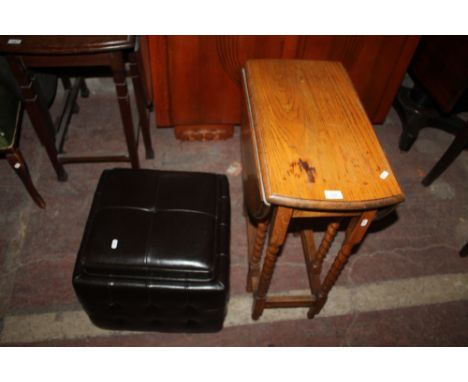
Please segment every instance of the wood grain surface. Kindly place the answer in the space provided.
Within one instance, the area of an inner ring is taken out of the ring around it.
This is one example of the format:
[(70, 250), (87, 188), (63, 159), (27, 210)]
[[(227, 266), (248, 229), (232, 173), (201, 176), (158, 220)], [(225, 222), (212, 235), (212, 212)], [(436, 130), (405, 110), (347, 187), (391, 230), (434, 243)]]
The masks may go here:
[(133, 49), (136, 40), (135, 36), (124, 35), (118, 36), (107, 36), (53, 35), (49, 36), (39, 35), (20, 35), (18, 36), (0, 36), (0, 51), (9, 53), (32, 54), (44, 54), (48, 55), (59, 54), (95, 53), (126, 49)]
[[(266, 203), (305, 209), (330, 210), (352, 210), (378, 208), (404, 201), (404, 196), (375, 134), (344, 67), (337, 62), (295, 60), (252, 60), (247, 62), (244, 73), (245, 79), (244, 83), (252, 134), (258, 162), (260, 187), (262, 187)], [(388, 173), (386, 177), (381, 175), (384, 171)]]
[(149, 36), (149, 41), (157, 123), (158, 127), (183, 125), (232, 124), (239, 124), (241, 117), (241, 69), (249, 59), (301, 59), (339, 61), (345, 66), (367, 113), (372, 123), (382, 123), (388, 112), (419, 40), (417, 36), (302, 36), (295, 35), (279, 36), (232, 35), (225, 36)]

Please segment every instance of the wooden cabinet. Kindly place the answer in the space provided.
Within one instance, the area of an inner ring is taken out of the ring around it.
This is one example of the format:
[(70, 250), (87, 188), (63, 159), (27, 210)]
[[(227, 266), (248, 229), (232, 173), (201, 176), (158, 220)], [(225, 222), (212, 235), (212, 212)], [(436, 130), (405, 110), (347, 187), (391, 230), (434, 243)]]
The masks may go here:
[[(464, 97), (467, 97), (468, 89), (468, 36), (424, 36), (421, 41), (415, 54), (409, 70), (412, 77), (436, 103), (441, 110), (445, 113), (449, 113), (453, 111), (456, 106), (464, 106), (456, 104)], [(468, 104), (468, 100), (465, 100), (465, 104)]]
[(210, 125), (224, 126), (228, 127), (240, 123), (241, 117), (241, 69), (248, 58), (291, 58), (341, 61), (347, 69), (370, 119), (374, 123), (383, 123), (418, 42), (419, 38), (414, 36), (149, 36), (149, 44), (157, 126), (189, 126), (195, 129)]

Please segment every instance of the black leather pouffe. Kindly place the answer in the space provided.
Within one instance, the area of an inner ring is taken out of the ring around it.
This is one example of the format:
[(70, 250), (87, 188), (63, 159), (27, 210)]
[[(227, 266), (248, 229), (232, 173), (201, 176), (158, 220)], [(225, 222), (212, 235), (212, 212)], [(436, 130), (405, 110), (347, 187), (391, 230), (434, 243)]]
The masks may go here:
[(126, 330), (150, 330), (174, 332), (211, 332), (221, 330), (226, 312), (229, 287), (230, 198), (227, 178), (223, 175), (200, 173), (124, 169), (104, 170), (98, 185), (78, 255), (73, 276), (73, 286), (80, 301), (93, 323), (102, 328)]

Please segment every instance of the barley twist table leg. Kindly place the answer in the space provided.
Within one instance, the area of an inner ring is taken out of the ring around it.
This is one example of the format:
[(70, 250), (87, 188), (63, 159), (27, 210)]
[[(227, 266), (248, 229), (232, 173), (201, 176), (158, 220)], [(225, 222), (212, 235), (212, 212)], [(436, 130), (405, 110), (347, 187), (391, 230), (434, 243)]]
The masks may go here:
[(348, 259), (351, 252), (352, 248), (362, 240), (376, 213), (376, 210), (364, 212), (359, 216), (352, 219), (347, 229), (345, 240), (332, 265), (326, 277), (321, 286), (317, 302), (308, 312), (308, 318), (313, 318), (323, 307), (327, 299), (328, 294), (336, 282)]
[(354, 245), (352, 244), (344, 243), (336, 257), (323, 283), (322, 284), (320, 293), (321, 297), (327, 295), (337, 280), (343, 268), (347, 261), (351, 251)]
[(321, 265), (330, 248), (331, 244), (336, 236), (337, 231), (339, 227), (339, 222), (335, 222), (328, 224), (327, 229), (322, 240), (316, 257), (314, 263), (321, 267)]
[[(307, 269), (310, 288), (313, 295), (318, 299), (320, 292), (321, 285), (320, 282), (320, 278), (322, 267), (323, 261), (336, 235), (337, 230), (339, 227), (339, 223), (335, 222), (328, 224), (327, 229), (322, 240), (318, 250), (314, 249), (311, 258), (307, 255), (307, 248), (304, 247), (304, 243), (303, 241), (304, 252), (306, 260)], [(304, 230), (301, 234), (304, 242), (305, 237), (305, 233)]]
[(290, 220), (292, 216), (292, 208), (277, 207), (274, 212), (271, 225), (271, 230), (262, 270), (260, 276), (257, 290), (254, 293), (254, 300), (252, 318), (256, 321), (261, 315), (265, 307), (266, 297), (269, 288), (276, 262), (278, 253), (285, 240)]

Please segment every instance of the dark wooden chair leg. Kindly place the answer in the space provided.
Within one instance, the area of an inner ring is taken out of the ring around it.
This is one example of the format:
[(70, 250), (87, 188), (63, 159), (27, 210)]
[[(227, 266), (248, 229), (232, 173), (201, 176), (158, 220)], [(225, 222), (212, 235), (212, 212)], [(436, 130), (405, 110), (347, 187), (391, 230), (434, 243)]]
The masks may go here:
[(7, 56), (12, 72), (17, 80), (19, 85), (24, 104), (37, 135), (44, 147), (57, 175), (58, 180), (63, 181), (67, 180), (67, 174), (64, 169), (62, 164), (59, 160), (57, 151), (55, 145), (55, 128), (47, 107), (44, 103), (40, 88), (36, 82), (35, 78), (29, 79), (24, 65), (20, 58), (13, 56)]
[(80, 93), (82, 98), (88, 98), (90, 94), (89, 88), (87, 86), (86, 82), (84, 78), (83, 77), (80, 86)]
[(30, 175), (29, 170), (23, 157), (19, 149), (14, 148), (6, 153), (6, 157), (10, 165), (13, 169), (19, 176), (24, 185), (32, 198), (35, 202), (40, 208), (45, 208), (46, 205), (43, 199), (35, 187), (33, 183)]
[(467, 257), (468, 255), (468, 241), (460, 251), (459, 254), (461, 257)]
[(394, 106), (401, 120), (403, 129), (399, 141), (399, 148), (403, 151), (409, 151), (416, 140), (421, 129), (429, 126), (439, 128), (445, 131), (453, 133), (457, 132), (463, 123), (460, 119), (453, 115), (443, 115), (432, 105), (432, 101), (426, 93), (417, 87), (411, 89), (402, 87), (399, 91), (395, 100)]
[(136, 54), (130, 54), (129, 58), (130, 74), (132, 78), (135, 95), (136, 102), (139, 115), (139, 122), (141, 129), (147, 159), (154, 159), (154, 154), (151, 142), (150, 127), (149, 111), (146, 106), (146, 100), (144, 88), (144, 80), (142, 76), (136, 61)]
[(415, 101), (410, 97), (411, 89), (405, 88), (401, 88), (398, 93), (394, 103), (395, 108), (401, 120), (403, 129), (400, 136), (399, 145), (400, 150), (408, 152), (416, 140), (421, 129), (425, 127), (426, 123), (426, 119), (423, 112), (421, 111), (424, 100)]
[(78, 98), (80, 83), (84, 80), (79, 77), (75, 79), (73, 84), (70, 83), (71, 87), (66, 93), (62, 110), (56, 121), (55, 140), (55, 147), (59, 153), (64, 153), (64, 145), (66, 136), (72, 115), (74, 113), (79, 113), (79, 106), (77, 103), (77, 96)]
[(113, 73), (113, 77), (117, 95), (122, 122), (131, 164), (134, 169), (140, 169), (135, 132), (133, 125), (133, 121), (130, 102), (128, 88), (126, 80), (126, 73), (123, 58), (121, 52), (116, 52), (111, 55), (111, 68)]
[(144, 62), (149, 62), (149, 52), (148, 41), (147, 37), (141, 36), (137, 45), (136, 49), (134, 53), (138, 70), (140, 74), (143, 88), (146, 107), (151, 111), (155, 110), (154, 109), (153, 104), (152, 90), (150, 89), (145, 77), (148, 73), (145, 71), (145, 67)]
[[(72, 84), (69, 76), (61, 76), (60, 79), (62, 83), (64, 89), (67, 93), (68, 94), (71, 90), (72, 92)], [(75, 102), (72, 109), (73, 114), (78, 114), (80, 110), (78, 103)], [(62, 150), (60, 148), (58, 151), (62, 152)]]
[(443, 155), (422, 181), (423, 186), (428, 186), (444, 172), (463, 150), (466, 146), (468, 142), (468, 121), (462, 130), (459, 131), (455, 137), (452, 143)]
[(61, 76), (60, 79), (65, 90), (70, 90), (72, 86), (71, 83), (70, 78), (67, 76)]

